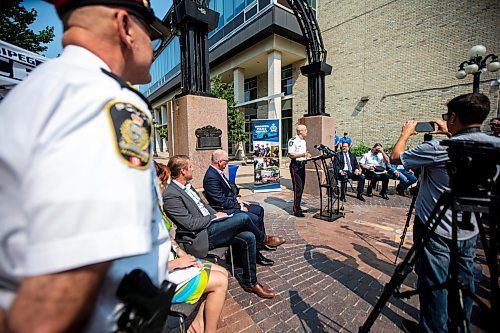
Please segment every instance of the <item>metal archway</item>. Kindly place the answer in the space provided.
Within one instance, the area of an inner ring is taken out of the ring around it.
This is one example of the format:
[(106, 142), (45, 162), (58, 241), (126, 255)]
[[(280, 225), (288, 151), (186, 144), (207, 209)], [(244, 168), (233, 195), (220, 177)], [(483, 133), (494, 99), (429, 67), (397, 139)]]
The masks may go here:
[(321, 33), (316, 17), (308, 1), (306, 0), (287, 0), (298, 21), (301, 30), (305, 39), (308, 60), (309, 64), (301, 67), (301, 74), (308, 77), (308, 116), (317, 115), (322, 115), (329, 116), (325, 111), (325, 76), (331, 74), (332, 67), (326, 63), (327, 51), (325, 50)]
[[(210, 95), (209, 61), (208, 52), (208, 31), (216, 28), (220, 14), (208, 8), (209, 0), (173, 0), (173, 10), (167, 20), (175, 34), (179, 35), (181, 52), (181, 95), (193, 94), (198, 95)], [(331, 74), (332, 67), (326, 63), (327, 52), (324, 47), (323, 41), (317, 20), (311, 7), (307, 0), (286, 0), (298, 21), (301, 30), (305, 39), (307, 52), (308, 64), (300, 68), (303, 75), (308, 77), (308, 115), (330, 115), (325, 112), (325, 76)]]

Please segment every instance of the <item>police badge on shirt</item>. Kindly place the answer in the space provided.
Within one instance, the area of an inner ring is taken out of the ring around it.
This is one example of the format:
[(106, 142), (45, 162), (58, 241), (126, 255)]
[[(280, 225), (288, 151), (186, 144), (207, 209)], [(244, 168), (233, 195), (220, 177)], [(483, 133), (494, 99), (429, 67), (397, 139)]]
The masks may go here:
[(152, 129), (151, 122), (147, 114), (135, 106), (127, 102), (112, 101), (107, 104), (105, 108), (109, 115), (115, 135), (115, 146), (119, 154), (120, 158), (130, 166), (135, 168), (144, 169), (148, 167), (151, 160), (151, 137)]

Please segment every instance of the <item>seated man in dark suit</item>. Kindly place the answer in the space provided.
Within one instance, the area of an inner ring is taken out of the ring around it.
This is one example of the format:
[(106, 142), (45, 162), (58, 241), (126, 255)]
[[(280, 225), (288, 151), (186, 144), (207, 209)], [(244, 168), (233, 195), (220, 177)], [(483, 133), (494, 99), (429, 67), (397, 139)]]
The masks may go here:
[[(264, 210), (259, 204), (252, 204), (243, 200), (235, 194), (228, 180), (225, 176), (223, 172), (228, 164), (228, 154), (224, 150), (220, 149), (212, 152), (211, 163), (206, 172), (203, 181), (203, 186), (205, 191), (205, 195), (209, 203), (213, 206), (221, 207), (223, 212), (228, 214), (239, 213), (243, 213), (247, 214), (255, 225), (261, 232), (265, 233), (264, 218)], [(274, 261), (263, 256), (260, 250), (264, 249), (269, 250), (275, 250), (275, 247), (263, 246), (257, 248), (257, 263), (262, 265), (269, 266), (273, 265)]]
[(196, 235), (192, 238), (185, 236), (177, 239), (192, 241), (192, 244), (185, 244), (184, 247), (187, 253), (202, 258), (207, 255), (208, 250), (232, 244), (240, 249), (243, 272), (242, 284), (245, 291), (254, 293), (263, 298), (274, 298), (274, 292), (264, 287), (257, 282), (256, 271), (256, 245), (260, 244), (272, 246), (278, 246), (284, 243), (285, 239), (274, 236), (268, 236), (257, 228), (251, 221), (248, 215), (239, 213), (229, 216), (224, 212), (217, 212), (201, 200), (199, 195), (191, 186), (189, 182), (193, 177), (193, 168), (188, 156), (181, 155), (171, 157), (167, 165), (171, 173), (172, 181), (163, 194), (164, 209), (167, 215), (180, 230), (194, 231)]
[(343, 142), (341, 148), (342, 152), (338, 154), (335, 160), (336, 165), (335, 169), (339, 174), (341, 182), (341, 194), (340, 199), (345, 201), (345, 194), (347, 190), (347, 179), (353, 179), (358, 181), (357, 188), (357, 198), (362, 201), (365, 201), (363, 194), (365, 182), (365, 177), (362, 173), (359, 165), (354, 154), (349, 151), (349, 145), (347, 142)]

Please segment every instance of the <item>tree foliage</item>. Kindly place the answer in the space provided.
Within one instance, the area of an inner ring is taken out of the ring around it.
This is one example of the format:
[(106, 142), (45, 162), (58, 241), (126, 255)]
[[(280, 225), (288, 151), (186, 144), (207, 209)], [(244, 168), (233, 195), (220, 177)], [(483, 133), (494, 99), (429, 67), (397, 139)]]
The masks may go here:
[(238, 108), (233, 108), (236, 104), (234, 100), (234, 88), (233, 83), (227, 83), (223, 82), (219, 76), (217, 76), (211, 80), (211, 92), (218, 98), (227, 100), (227, 112), (228, 134), (228, 140), (230, 144), (236, 144), (240, 142), (245, 142), (247, 138), (244, 129), (245, 120)]
[(54, 38), (54, 27), (50, 26), (46, 27), (38, 33), (33, 32), (28, 26), (35, 21), (38, 14), (35, 9), (28, 10), (21, 5), (22, 0), (8, 0), (8, 5), (2, 4), (0, 12), (0, 39), (7, 42), (30, 51), (39, 53), (47, 50), (47, 46), (41, 45), (50, 43)]

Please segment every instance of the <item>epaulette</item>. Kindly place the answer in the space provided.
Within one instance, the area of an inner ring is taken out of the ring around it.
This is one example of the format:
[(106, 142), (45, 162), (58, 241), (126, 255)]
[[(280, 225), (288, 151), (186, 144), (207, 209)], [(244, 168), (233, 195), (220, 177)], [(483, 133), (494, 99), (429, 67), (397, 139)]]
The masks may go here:
[(101, 71), (105, 74), (112, 78), (119, 83), (120, 87), (127, 89), (133, 92), (143, 100), (147, 105), (149, 109), (149, 110), (153, 110), (152, 106), (145, 96), (141, 93), (134, 87), (130, 84), (123, 80), (115, 74), (106, 70), (102, 68), (101, 67)]

